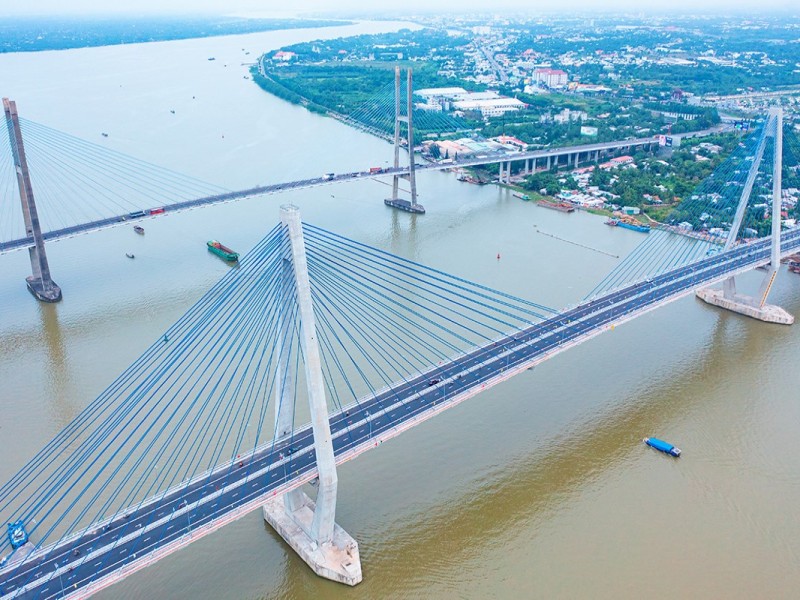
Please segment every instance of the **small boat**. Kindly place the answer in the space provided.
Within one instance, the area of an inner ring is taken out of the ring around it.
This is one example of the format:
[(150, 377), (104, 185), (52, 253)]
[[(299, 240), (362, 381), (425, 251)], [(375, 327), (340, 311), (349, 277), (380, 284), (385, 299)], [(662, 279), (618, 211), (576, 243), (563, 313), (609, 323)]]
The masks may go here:
[(126, 257), (130, 259), (134, 259), (135, 257), (136, 256), (132, 253), (125, 253)]
[(669, 443), (657, 438), (649, 437), (651, 438), (644, 438), (643, 442), (647, 445), (655, 449), (672, 456), (677, 457), (681, 455), (681, 450)]
[(138, 225), (135, 225), (133, 228), (136, 233), (142, 235), (145, 233), (145, 232), (144, 228)]
[(170, 110), (171, 114), (175, 115), (173, 114), (175, 114), (175, 110), (173, 109)]
[(102, 132), (101, 135), (106, 138), (110, 135), (109, 134), (105, 132)]
[(232, 261), (230, 262), (238, 261), (239, 256), (238, 253), (214, 240), (212, 240), (207, 242), (208, 250), (227, 261)]
[(8, 537), (11, 547), (16, 550), (28, 542), (29, 538), (26, 530), (23, 521), (19, 520), (12, 523), (8, 523), (7, 528)]

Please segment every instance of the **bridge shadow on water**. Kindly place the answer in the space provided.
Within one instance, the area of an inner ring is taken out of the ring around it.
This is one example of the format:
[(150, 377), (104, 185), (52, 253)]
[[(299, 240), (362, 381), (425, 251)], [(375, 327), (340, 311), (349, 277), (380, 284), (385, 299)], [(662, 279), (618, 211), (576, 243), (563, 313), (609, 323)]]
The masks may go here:
[[(342, 525), (358, 539), (365, 579), (354, 589), (317, 578), (270, 527), (263, 528), (288, 555), (280, 583), (264, 599), (332, 598), (431, 597), (434, 584), (443, 583), (453, 597), (468, 597), (459, 592), (469, 587), (447, 588), (448, 583), (482, 577), (471, 571), (476, 561), (503, 546), (531, 524), (549, 522), (580, 491), (627, 461), (634, 451), (651, 452), (641, 444), (641, 435), (663, 430), (704, 401), (702, 390), (710, 380), (735, 379), (738, 359), (761, 361), (769, 351), (770, 335), (788, 329), (753, 321), (697, 303), (699, 308), (716, 313), (710, 338), (699, 347), (694, 361), (681, 371), (681, 379), (671, 378), (668, 373), (652, 375), (610, 411), (598, 410), (599, 419), (577, 425), (581, 435), (566, 431), (555, 432), (557, 442), (535, 455), (531, 452), (464, 485), (448, 489), (447, 493), (459, 492), (447, 500), (421, 510), (381, 528), (373, 525), (368, 536), (359, 532), (358, 510), (350, 510), (350, 519)], [(786, 299), (789, 311), (800, 313), (800, 299)], [(643, 497), (654, 492), (649, 489), (639, 491)], [(584, 539), (575, 539), (575, 544), (592, 543)], [(349, 486), (346, 475), (340, 486)], [(543, 566), (530, 563), (531, 570)]]

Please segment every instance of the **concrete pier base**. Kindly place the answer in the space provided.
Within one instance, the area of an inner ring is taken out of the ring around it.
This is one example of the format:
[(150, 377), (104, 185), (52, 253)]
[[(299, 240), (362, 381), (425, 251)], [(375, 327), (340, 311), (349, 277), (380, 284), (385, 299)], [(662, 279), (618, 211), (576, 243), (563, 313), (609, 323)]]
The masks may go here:
[(54, 303), (60, 301), (62, 298), (61, 288), (51, 281), (49, 286), (43, 285), (42, 280), (32, 276), (26, 277), (26, 281), (28, 289), (34, 297), (41, 301)]
[(309, 535), (314, 515), (315, 504), (306, 494), (302, 494), (304, 500), (300, 508), (291, 512), (287, 511), (283, 496), (278, 496), (267, 501), (263, 506), (264, 518), (311, 568), (319, 576), (352, 586), (362, 582), (362, 573), (358, 545), (354, 538), (335, 523), (333, 537), (331, 543), (317, 544)]
[(784, 309), (778, 306), (772, 305), (765, 305), (761, 307), (756, 306), (752, 298), (745, 296), (737, 295), (732, 299), (724, 298), (722, 290), (706, 288), (697, 290), (696, 296), (705, 302), (731, 311), (763, 321), (772, 323), (790, 325), (794, 323), (794, 317)]
[(406, 200), (389, 198), (384, 200), (385, 205), (391, 207), (407, 212), (419, 214), (425, 214), (425, 208), (419, 204), (413, 204)]

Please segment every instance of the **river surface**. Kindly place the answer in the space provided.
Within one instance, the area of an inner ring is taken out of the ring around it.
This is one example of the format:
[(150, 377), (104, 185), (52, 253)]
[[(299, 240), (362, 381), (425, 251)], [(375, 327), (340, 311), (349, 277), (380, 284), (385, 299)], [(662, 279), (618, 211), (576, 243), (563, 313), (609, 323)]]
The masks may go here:
[[(317, 578), (255, 512), (99, 594), (98, 598), (286, 599), (457, 598), (796, 598), (800, 589), (800, 453), (796, 452), (800, 431), (800, 328), (761, 324), (685, 298), (605, 334), (472, 399), (341, 467), (337, 521), (359, 541), (365, 581), (352, 589)], [(297, 203), (307, 221), (426, 264), (553, 307), (562, 307), (580, 300), (619, 260), (536, 233), (542, 230), (622, 257), (642, 239), (642, 234), (603, 226), (601, 217), (553, 212), (512, 198), (507, 191), (457, 182), (451, 173), (424, 173), (417, 179), (426, 216), (399, 215), (381, 203), (390, 187), (372, 180), (246, 200), (146, 221), (143, 238), (124, 226), (48, 245), (51, 270), (65, 297), (58, 306), (36, 303), (24, 287), (29, 264), (22, 251), (0, 257), (0, 479), (5, 481), (97, 395), (228, 269), (205, 250), (205, 241), (215, 237), (244, 252), (276, 224), (280, 203)], [(16, 100), (23, 117), (230, 189), (388, 164), (391, 145), (268, 95), (246, 78), (246, 63), (268, 49), (299, 41), (394, 29), (399, 23), (362, 23), (353, 26), (64, 51), (0, 55), (1, 93)], [(800, 316), (800, 277), (782, 271), (770, 299)], [(648, 434), (666, 438), (684, 449), (681, 460), (668, 459), (640, 443)], [(757, 286), (760, 271), (744, 278), (740, 286)]]

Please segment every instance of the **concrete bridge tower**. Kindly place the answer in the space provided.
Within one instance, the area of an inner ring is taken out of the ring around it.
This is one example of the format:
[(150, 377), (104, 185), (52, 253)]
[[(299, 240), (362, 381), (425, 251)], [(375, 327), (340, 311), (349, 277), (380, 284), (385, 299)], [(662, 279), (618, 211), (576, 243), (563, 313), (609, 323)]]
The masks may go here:
[(26, 236), (32, 239), (33, 245), (29, 247), (32, 275), (26, 278), (27, 286), (30, 291), (38, 300), (48, 302), (57, 302), (62, 299), (61, 289), (52, 281), (36, 206), (15, 102), (3, 97), (3, 104), (17, 179), (25, 226)]
[[(355, 585), (363, 579), (357, 541), (334, 522), (338, 481), (328, 413), (302, 228), (299, 210), (296, 206), (284, 205), (281, 209), (281, 221), (287, 228), (291, 248), (283, 262), (282, 277), (284, 291), (290, 286), (295, 286), (297, 310), (300, 321), (300, 345), (304, 359), (307, 393), (310, 409), (318, 476), (318, 489), (316, 503), (298, 488), (269, 500), (263, 507), (264, 518), (319, 576), (350, 585)], [(287, 347), (278, 347), (278, 377), (276, 381), (276, 438), (289, 434), (292, 430), (295, 391), (293, 387), (295, 379)], [(287, 316), (293, 312), (293, 306), (285, 306), (280, 325), (281, 334), (287, 334), (289, 325)], [(288, 335), (281, 335), (279, 341), (287, 339)]]
[(731, 277), (724, 281), (721, 290), (707, 288), (696, 291), (697, 297), (708, 303), (764, 321), (782, 324), (792, 324), (795, 318), (782, 307), (766, 304), (767, 298), (777, 276), (780, 259), (782, 165), (783, 127), (782, 108), (777, 107), (770, 109), (765, 133), (758, 146), (746, 180), (728, 237), (722, 251), (730, 250), (735, 243), (746, 211), (747, 205), (765, 149), (767, 139), (771, 137), (773, 141), (772, 200), (771, 215), (771, 244), (770, 261), (767, 266), (767, 272), (755, 297), (737, 294), (735, 278)]
[[(417, 202), (417, 194), (415, 174), (414, 140), (413, 129), (413, 91), (412, 70), (408, 67), (407, 76), (407, 102), (406, 115), (401, 115), (401, 80), (400, 67), (395, 67), (395, 119), (394, 142), (394, 169), (400, 169), (401, 129), (401, 122), (406, 124), (409, 165), (408, 174), (394, 175), (392, 189), (392, 197), (384, 200), (385, 205), (411, 213), (424, 214), (426, 209)], [(398, 198), (399, 182), (401, 178), (408, 180), (410, 185), (410, 201)]]

